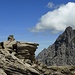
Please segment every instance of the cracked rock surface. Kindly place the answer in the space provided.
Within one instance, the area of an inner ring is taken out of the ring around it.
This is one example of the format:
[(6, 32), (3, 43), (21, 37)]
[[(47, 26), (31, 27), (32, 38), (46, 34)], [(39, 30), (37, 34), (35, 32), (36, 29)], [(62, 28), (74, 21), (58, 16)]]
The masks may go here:
[(69, 26), (70, 27), (67, 27), (63, 33), (57, 38), (55, 42), (46, 49), (46, 48), (41, 52), (40, 52), (36, 58), (40, 61), (49, 66), (50, 65), (64, 66), (67, 65), (74, 65), (75, 67), (75, 30), (71, 29), (73, 28)]

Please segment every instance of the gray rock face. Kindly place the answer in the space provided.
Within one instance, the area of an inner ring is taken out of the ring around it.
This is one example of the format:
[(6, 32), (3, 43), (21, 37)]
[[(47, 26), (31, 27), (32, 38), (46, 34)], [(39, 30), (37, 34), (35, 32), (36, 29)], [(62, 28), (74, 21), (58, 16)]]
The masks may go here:
[(40, 53), (39, 54), (37, 57), (38, 60), (46, 64), (47, 65), (59, 65), (57, 66), (63, 65), (61, 66), (68, 65), (75, 65), (75, 30), (71, 29), (73, 28), (69, 26), (70, 27), (67, 27), (65, 31), (60, 35), (54, 43), (55, 44), (53, 44), (46, 49), (45, 49)]

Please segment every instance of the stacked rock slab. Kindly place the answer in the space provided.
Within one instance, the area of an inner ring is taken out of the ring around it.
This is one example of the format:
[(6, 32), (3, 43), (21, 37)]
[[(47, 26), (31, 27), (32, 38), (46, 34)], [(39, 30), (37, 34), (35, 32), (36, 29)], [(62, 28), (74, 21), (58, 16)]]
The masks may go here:
[(0, 44), (2, 48), (7, 50), (11, 53), (12, 53), (17, 57), (20, 59), (21, 59), (25, 61), (27, 59), (31, 60), (31, 62), (34, 62), (35, 60), (35, 52), (37, 48), (38, 44), (36, 43), (27, 42), (15, 41), (15, 40), (13, 35), (9, 35), (8, 40), (0, 43)]

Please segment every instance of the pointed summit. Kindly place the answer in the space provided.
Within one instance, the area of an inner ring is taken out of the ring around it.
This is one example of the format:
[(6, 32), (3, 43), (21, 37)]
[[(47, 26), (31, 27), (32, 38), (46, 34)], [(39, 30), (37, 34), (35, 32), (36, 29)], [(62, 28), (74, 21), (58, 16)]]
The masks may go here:
[(69, 26), (64, 30), (67, 31), (72, 31), (73, 30), (71, 26)]
[(70, 65), (74, 65), (75, 67), (75, 30), (73, 30), (71, 26), (68, 26), (65, 30), (56, 40), (56, 41), (45, 50), (44, 50), (40, 53), (39, 54), (37, 59), (41, 59), (39, 60), (47, 65), (54, 65), (61, 66)]
[(75, 38), (75, 33), (71, 26), (69, 26), (65, 29), (64, 34), (68, 40), (69, 42), (74, 36)]

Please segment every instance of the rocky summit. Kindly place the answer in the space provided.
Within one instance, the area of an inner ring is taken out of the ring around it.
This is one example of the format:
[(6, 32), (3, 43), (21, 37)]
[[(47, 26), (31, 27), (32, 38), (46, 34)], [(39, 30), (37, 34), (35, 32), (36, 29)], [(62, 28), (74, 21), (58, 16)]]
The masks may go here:
[(39, 75), (39, 72), (37, 71), (33, 68), (32, 67), (31, 65), (35, 63), (35, 52), (37, 48), (38, 44), (34, 43), (27, 42), (15, 41), (14, 36), (12, 35), (10, 35), (7, 40), (8, 41), (0, 42), (0, 75)]
[(73, 28), (69, 26), (70, 27), (67, 27), (63, 33), (57, 38), (55, 42), (46, 49), (45, 47), (44, 50), (37, 55), (39, 56), (35, 57), (40, 61), (47, 65), (55, 65), (60, 66), (73, 65), (75, 66), (75, 30), (71, 29)]

